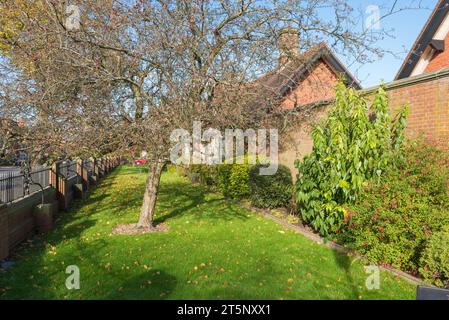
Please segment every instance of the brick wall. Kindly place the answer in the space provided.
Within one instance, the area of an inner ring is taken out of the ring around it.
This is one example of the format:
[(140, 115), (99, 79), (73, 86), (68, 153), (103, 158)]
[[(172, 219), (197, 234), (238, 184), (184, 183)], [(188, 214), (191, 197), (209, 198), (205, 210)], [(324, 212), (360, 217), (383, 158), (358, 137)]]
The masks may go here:
[(0, 204), (0, 261), (8, 256), (9, 250), (9, 237), (8, 232), (9, 228), (8, 223), (8, 214), (6, 209), (7, 209), (5, 204)]
[(283, 108), (287, 110), (295, 108), (296, 106), (308, 104), (318, 101), (332, 99), (334, 96), (334, 88), (338, 81), (338, 79), (336, 75), (321, 58), (315, 65), (313, 69), (301, 81), (299, 85), (289, 94), (287, 96), (283, 103)]
[[(41, 192), (37, 192), (27, 197), (13, 202), (7, 205), (8, 221), (9, 248), (12, 249), (28, 238), (34, 233), (35, 227), (35, 223), (33, 213), (34, 208), (41, 203)], [(56, 194), (54, 188), (49, 187), (44, 190), (46, 204), (54, 201)]]
[[(421, 134), (430, 140), (448, 140), (449, 136), (449, 69), (443, 69), (443, 70), (386, 84), (389, 98), (390, 106), (393, 112), (407, 103), (410, 107), (410, 113), (407, 122), (407, 135), (412, 138)], [(367, 89), (369, 95), (377, 88)]]
[[(422, 134), (429, 140), (439, 140), (448, 141), (449, 137), (449, 68), (439, 71), (386, 84), (392, 114), (401, 107), (407, 103), (410, 107), (410, 112), (406, 134), (410, 139)], [(295, 176), (297, 172), (294, 166), (295, 159), (300, 159), (311, 152), (313, 147), (313, 143), (310, 132), (313, 124), (321, 118), (326, 116), (331, 105), (323, 105), (312, 110), (311, 115), (301, 120), (298, 120), (296, 125), (286, 134), (281, 139), (282, 148), (279, 157), (279, 161), (290, 168)], [(379, 89), (374, 87), (361, 92), (369, 97)]]
[(433, 72), (445, 68), (449, 67), (449, 33), (448, 33), (444, 41), (445, 41), (445, 50), (442, 52), (436, 54), (431, 60), (426, 68), (425, 73)]

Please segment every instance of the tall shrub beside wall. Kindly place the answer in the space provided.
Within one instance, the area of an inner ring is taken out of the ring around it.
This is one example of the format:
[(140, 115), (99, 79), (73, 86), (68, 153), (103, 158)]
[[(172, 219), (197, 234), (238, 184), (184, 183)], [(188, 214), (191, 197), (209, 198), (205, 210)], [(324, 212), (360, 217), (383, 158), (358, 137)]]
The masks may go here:
[(347, 213), (342, 205), (356, 200), (367, 180), (380, 178), (390, 162), (394, 160), (403, 144), (403, 133), (405, 126), (406, 108), (402, 109), (393, 122), (388, 112), (388, 100), (385, 92), (381, 87), (376, 95), (369, 109), (367, 103), (355, 90), (346, 88), (341, 82), (336, 89), (336, 99), (335, 106), (325, 121), (315, 127), (312, 133), (314, 145), (312, 153), (301, 161), (297, 161), (298, 177), (296, 189), (298, 208), (303, 219), (323, 235), (327, 236), (342, 229), (347, 219)]

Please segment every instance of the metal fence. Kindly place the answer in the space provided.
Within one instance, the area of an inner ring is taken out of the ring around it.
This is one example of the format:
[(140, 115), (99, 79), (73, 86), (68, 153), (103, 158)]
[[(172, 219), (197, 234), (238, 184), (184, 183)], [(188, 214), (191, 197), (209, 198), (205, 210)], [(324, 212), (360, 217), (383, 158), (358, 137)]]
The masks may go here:
[(22, 173), (12, 172), (0, 175), (0, 202), (6, 203), (14, 201), (24, 197), (28, 195), (41, 190), (41, 185), (43, 189), (50, 185), (50, 174), (51, 168), (43, 168), (38, 170), (32, 171), (30, 174), (31, 181), (27, 181), (26, 175)]
[[(7, 203), (17, 200), (39, 191), (43, 188), (50, 186), (50, 176), (53, 169), (48, 167), (39, 168), (32, 171), (27, 174), (23, 172), (19, 172), (20, 168), (15, 167), (10, 170), (5, 172), (0, 172), (0, 202)], [(72, 185), (84, 183), (85, 179), (88, 184), (90, 180), (96, 173), (96, 166), (99, 165), (100, 174), (103, 174), (105, 169), (101, 169), (105, 160), (103, 159), (98, 160), (98, 165), (94, 160), (90, 159), (82, 161), (82, 176), (78, 171), (78, 162), (74, 161), (69, 161), (59, 162), (56, 168), (56, 172), (59, 177), (70, 183), (70, 185), (66, 187), (69, 191)], [(117, 166), (117, 158), (114, 159)]]
[(76, 176), (77, 176), (77, 163), (74, 161), (64, 161), (59, 164), (58, 170), (59, 174), (63, 176), (66, 179), (70, 179)]
[(25, 196), (24, 183), (24, 176), (16, 173), (4, 173), (0, 178), (0, 201), (5, 203), (10, 202)]
[(29, 193), (33, 193), (41, 190), (41, 186), (43, 188), (50, 186), (50, 176), (51, 168), (45, 168), (31, 172), (30, 176), (33, 183), (29, 185)]

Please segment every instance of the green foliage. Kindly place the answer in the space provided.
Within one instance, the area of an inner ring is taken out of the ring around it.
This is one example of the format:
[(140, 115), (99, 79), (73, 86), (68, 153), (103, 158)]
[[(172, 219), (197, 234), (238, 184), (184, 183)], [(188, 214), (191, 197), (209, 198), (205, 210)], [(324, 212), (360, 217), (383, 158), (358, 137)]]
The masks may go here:
[(231, 167), (229, 179), (229, 185), (227, 191), (230, 198), (236, 199), (240, 199), (248, 197), (250, 189), (249, 186), (249, 174), (250, 166), (246, 164), (233, 164)]
[(444, 229), (446, 230), (434, 234), (429, 240), (422, 256), (420, 272), (428, 282), (437, 286), (449, 288), (449, 228)]
[(216, 176), (218, 175), (216, 166), (202, 165), (190, 165), (188, 171), (188, 176), (191, 180), (192, 182), (197, 183), (208, 186), (212, 186), (215, 185), (218, 177)]
[(164, 170), (165, 172), (174, 173), (178, 172), (178, 166), (171, 164), (167, 164), (164, 168)]
[(286, 207), (291, 203), (293, 192), (293, 187), (292, 176), (289, 168), (285, 166), (280, 165), (276, 174), (272, 176), (264, 176), (260, 175), (259, 170), (264, 165), (256, 165), (251, 168), (249, 174), (251, 201), (254, 206), (262, 208), (273, 208)]
[(220, 191), (224, 196), (228, 197), (229, 195), (230, 176), (231, 174), (232, 165), (225, 164), (221, 164), (217, 166), (218, 178), (218, 186)]
[[(382, 179), (381, 183), (370, 183), (355, 204), (349, 205), (348, 211), (350, 216), (349, 225), (338, 237), (340, 241), (364, 254), (374, 263), (387, 264), (415, 274), (420, 270), (423, 275), (430, 279), (435, 270), (442, 270), (443, 266), (435, 266), (428, 258), (422, 259), (424, 248), (429, 247), (428, 240), (434, 234), (449, 226), (449, 192), (448, 188), (449, 166), (449, 152), (434, 147), (423, 141), (414, 143), (406, 147), (403, 154), (405, 160), (391, 166)], [(436, 237), (433, 241), (432, 248), (437, 248)], [(422, 273), (429, 268), (427, 272)]]
[(388, 112), (388, 105), (387, 96), (384, 90), (380, 88), (369, 109), (365, 100), (355, 90), (346, 88), (343, 84), (339, 84), (336, 91), (336, 100), (335, 107), (324, 122), (316, 126), (312, 133), (314, 145), (313, 152), (302, 161), (297, 161), (296, 166), (299, 172), (296, 188), (298, 207), (304, 220), (323, 235), (327, 236), (339, 231), (344, 227), (347, 214), (342, 205), (356, 201), (367, 181), (380, 178), (402, 145), (406, 114), (406, 108), (400, 111), (396, 120), (392, 121)]
[(221, 164), (217, 166), (217, 179), (216, 179), (219, 190), (224, 196), (234, 199), (240, 199), (247, 198), (250, 192), (249, 181), (249, 172), (251, 168), (251, 160), (255, 160), (256, 163), (258, 159), (251, 159), (246, 155), (241, 157), (233, 159), (233, 163), (227, 164), (228, 163)]

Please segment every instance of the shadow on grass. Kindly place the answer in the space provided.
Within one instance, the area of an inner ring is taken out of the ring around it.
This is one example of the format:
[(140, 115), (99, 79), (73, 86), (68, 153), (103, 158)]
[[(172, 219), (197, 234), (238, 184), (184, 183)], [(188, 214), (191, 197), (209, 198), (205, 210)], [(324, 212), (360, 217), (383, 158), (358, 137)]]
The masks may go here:
[[(32, 246), (26, 246), (17, 253), (13, 258), (18, 264), (8, 272), (8, 279), (0, 280), (0, 285), (11, 286), (17, 289), (10, 296), (21, 299), (26, 297), (52, 299), (60, 295), (44, 289), (54, 283), (55, 277), (45, 272), (39, 273), (39, 282), (43, 289), (32, 288), (30, 283), (24, 281), (16, 285), (14, 280), (32, 272), (46, 270), (49, 262), (48, 245), (55, 247), (62, 246), (61, 242), (80, 239), (85, 231), (94, 227), (100, 220), (104, 221), (113, 216), (129, 214), (131, 209), (136, 211), (136, 222), (143, 194), (145, 180), (139, 176), (141, 168), (124, 167), (114, 171), (91, 190), (88, 198), (75, 201), (69, 211), (63, 212), (57, 222), (55, 230), (34, 240)], [(155, 223), (167, 222), (184, 214), (188, 214), (190, 219), (215, 219), (219, 220), (248, 219), (247, 215), (239, 209), (237, 205), (215, 194), (211, 194), (206, 188), (199, 186), (194, 186), (187, 180), (179, 180), (175, 182), (168, 177), (162, 181), (159, 192)], [(109, 293), (105, 298), (112, 299), (128, 298), (133, 299), (162, 299), (169, 298), (170, 294), (176, 286), (177, 281), (175, 277), (162, 270), (152, 270), (127, 279), (120, 278), (114, 279), (123, 290)], [(85, 260), (89, 260), (91, 265), (97, 264), (103, 258), (97, 254), (110, 244), (106, 238), (101, 238), (97, 242), (86, 245), (86, 241), (79, 241), (72, 250), (66, 250), (62, 259), (66, 262), (78, 259), (82, 256)], [(132, 182), (129, 186), (111, 187), (118, 184), (117, 178), (124, 175), (130, 175), (139, 182)], [(61, 266), (61, 272), (65, 271)]]
[(170, 295), (176, 287), (177, 283), (177, 279), (172, 275), (161, 270), (152, 270), (126, 280), (116, 286), (121, 289), (112, 292), (104, 299), (111, 300), (123, 299), (134, 300), (162, 300), (169, 299)]
[[(206, 218), (211, 219), (223, 220), (227, 221), (237, 219), (244, 220), (248, 219), (247, 215), (241, 212), (241, 209), (231, 202), (218, 195), (210, 193), (207, 188), (200, 186), (193, 186), (190, 182), (186, 181), (182, 183), (162, 183), (158, 195), (158, 209), (169, 212), (155, 218), (155, 224), (162, 223), (186, 213), (193, 214), (193, 219), (202, 219)], [(182, 206), (172, 203), (175, 198), (178, 203), (182, 202)], [(198, 209), (194, 212), (191, 210)]]
[(360, 294), (358, 290), (357, 284), (356, 284), (352, 275), (352, 261), (350, 257), (335, 250), (333, 250), (335, 261), (338, 267), (343, 271), (344, 271), (347, 281), (348, 285), (351, 289), (352, 298), (357, 300)]

